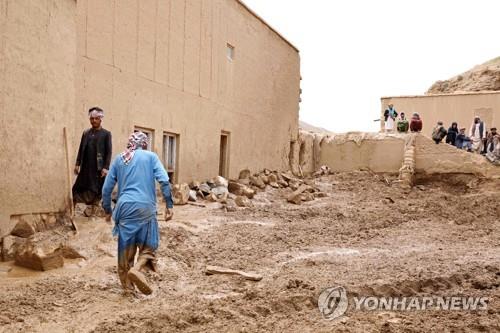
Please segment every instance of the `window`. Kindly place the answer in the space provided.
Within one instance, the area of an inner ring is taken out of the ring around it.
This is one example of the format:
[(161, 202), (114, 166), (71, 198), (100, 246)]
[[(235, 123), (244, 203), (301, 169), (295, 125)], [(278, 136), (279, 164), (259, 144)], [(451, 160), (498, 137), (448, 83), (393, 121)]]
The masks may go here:
[(134, 132), (140, 131), (147, 135), (149, 144), (148, 145), (147, 150), (152, 151), (154, 150), (154, 130), (140, 127), (135, 126), (137, 127), (134, 127)]
[(227, 56), (228, 60), (233, 61), (234, 59), (235, 54), (235, 50), (234, 46), (233, 46), (228, 43), (227, 46)]
[(179, 135), (177, 134), (165, 132), (163, 138), (163, 162), (169, 176), (172, 182), (176, 182), (177, 172), (176, 174), (177, 164), (177, 158)]

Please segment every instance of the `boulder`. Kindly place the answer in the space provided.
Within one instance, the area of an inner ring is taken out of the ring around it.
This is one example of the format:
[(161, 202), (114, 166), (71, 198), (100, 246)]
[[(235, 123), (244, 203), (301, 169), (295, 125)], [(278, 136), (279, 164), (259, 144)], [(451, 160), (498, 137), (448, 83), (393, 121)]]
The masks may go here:
[(212, 181), (215, 185), (217, 187), (228, 187), (228, 180), (221, 176), (216, 176)]
[(300, 195), (310, 189), (311, 187), (307, 185), (301, 185), (301, 186), (287, 197), (287, 201), (291, 203), (298, 204), (300, 204), (303, 199), (304, 198)]
[(238, 179), (238, 183), (248, 186), (250, 186), (250, 179), (248, 178), (246, 179)]
[(229, 187), (223, 186), (219, 186), (212, 189), (212, 193), (216, 195), (217, 198), (219, 198), (223, 196), (224, 195), (228, 196), (226, 195), (229, 193), (228, 188)]
[(235, 194), (233, 195), (241, 196), (245, 196), (250, 199), (254, 198), (255, 192), (255, 191), (247, 186), (238, 182), (233, 181), (229, 181), (229, 185), (228, 188), (229, 192)]
[(261, 178), (262, 177), (256, 176), (250, 176), (250, 184), (257, 187), (261, 189), (265, 189), (266, 184), (265, 184)]
[(270, 174), (268, 177), (269, 183), (277, 183), (279, 179), (278, 178), (275, 174)]
[(240, 171), (239, 176), (238, 178), (241, 179), (249, 179), (251, 175), (251, 174), (250, 170), (246, 169)]
[(253, 197), (254, 197), (256, 193), (255, 190), (252, 189), (248, 187), (245, 187), (245, 188), (242, 193), (243, 196), (245, 196), (249, 199), (253, 199)]
[(199, 189), (202, 193), (205, 196), (210, 194), (211, 192), (211, 188), (207, 183), (203, 183), (199, 185)]
[(251, 201), (247, 197), (243, 196), (237, 196), (235, 200), (236, 205), (240, 207), (252, 207), (253, 205)]
[(188, 200), (194, 202), (198, 201), (197, 200), (197, 192), (194, 190), (190, 190), (189, 192), (189, 196)]
[(269, 177), (265, 175), (261, 175), (258, 177), (260, 177), (264, 184), (267, 184), (265, 185), (269, 184), (270, 180), (269, 182)]
[(25, 245), (18, 249), (15, 257), (15, 261), (16, 265), (40, 271), (45, 271), (62, 267), (64, 263), (62, 252), (59, 248), (52, 249), (50, 248), (42, 248), (30, 243), (25, 244)]
[(28, 241), (24, 238), (19, 237), (15, 236), (10, 235), (3, 237), (1, 244), (3, 244), (2, 245), (0, 253), (1, 253), (0, 259), (3, 261), (10, 261), (15, 259), (15, 255), (17, 250), (17, 247), (24, 243), (26, 241)]
[(189, 188), (192, 190), (198, 191), (201, 184), (199, 183), (201, 182), (195, 181), (191, 181), (189, 184)]
[(276, 182), (272, 182), (268, 184), (270, 185), (270, 186), (274, 188), (280, 188), (280, 185)]
[(188, 203), (190, 195), (190, 189), (188, 185), (189, 184), (182, 183), (184, 184), (178, 184), (174, 185), (173, 190), (173, 201), (175, 205), (185, 205)]
[(205, 199), (211, 202), (216, 202), (217, 200), (217, 196), (213, 193), (211, 193), (205, 197)]
[(277, 183), (278, 183), (279, 186), (284, 188), (289, 186), (289, 184), (283, 179), (279, 179)]
[(237, 211), (237, 206), (234, 200), (227, 200), (225, 208), (227, 212), (233, 212)]

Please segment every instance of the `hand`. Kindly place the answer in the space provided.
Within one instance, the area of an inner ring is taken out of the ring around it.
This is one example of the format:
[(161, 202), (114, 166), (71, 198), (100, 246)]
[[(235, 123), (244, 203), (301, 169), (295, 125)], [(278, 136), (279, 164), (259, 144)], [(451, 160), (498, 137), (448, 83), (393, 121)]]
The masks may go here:
[(164, 216), (165, 221), (168, 221), (172, 219), (173, 217), (173, 210), (168, 208), (168, 206), (165, 211)]
[(101, 178), (103, 178), (108, 174), (108, 170), (106, 169), (102, 169), (101, 172)]
[(109, 214), (106, 214), (105, 217), (105, 221), (107, 222), (111, 222), (111, 216), (113, 215)]
[(80, 170), (80, 166), (75, 166), (74, 171), (75, 175), (78, 175)]

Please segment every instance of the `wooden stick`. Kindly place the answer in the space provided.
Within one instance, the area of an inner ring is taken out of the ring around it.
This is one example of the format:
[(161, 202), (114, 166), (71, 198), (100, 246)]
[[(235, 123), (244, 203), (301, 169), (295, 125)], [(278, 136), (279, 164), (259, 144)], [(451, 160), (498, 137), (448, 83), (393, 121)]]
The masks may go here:
[(258, 274), (254, 273), (249, 273), (237, 270), (234, 270), (216, 266), (207, 266), (206, 269), (206, 274), (209, 275), (218, 274), (237, 275), (241, 276), (248, 280), (254, 281), (258, 281), (262, 280), (262, 276)]
[(69, 147), (68, 136), (66, 127), (63, 128), (66, 160), (67, 172), (68, 194), (67, 200), (69, 201), (68, 206), (69, 204), (70, 219), (72, 226), (75, 231), (75, 233), (78, 233), (78, 229), (74, 221), (74, 209), (72, 189), (71, 166), (70, 160)]

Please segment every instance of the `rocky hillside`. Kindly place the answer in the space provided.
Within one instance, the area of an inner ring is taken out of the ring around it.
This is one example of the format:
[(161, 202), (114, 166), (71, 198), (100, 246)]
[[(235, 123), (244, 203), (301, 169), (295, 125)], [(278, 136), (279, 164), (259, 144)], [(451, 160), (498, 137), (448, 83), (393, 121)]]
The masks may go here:
[(432, 85), (432, 87), (425, 94), (433, 94), (454, 93), (463, 92), (486, 91), (496, 91), (500, 90), (500, 56), (483, 64), (477, 66), (466, 72), (444, 81), (438, 81)]
[(332, 134), (332, 132), (326, 129), (319, 127), (314, 126), (303, 121), (299, 121), (299, 128), (306, 131), (318, 133), (328, 134)]

